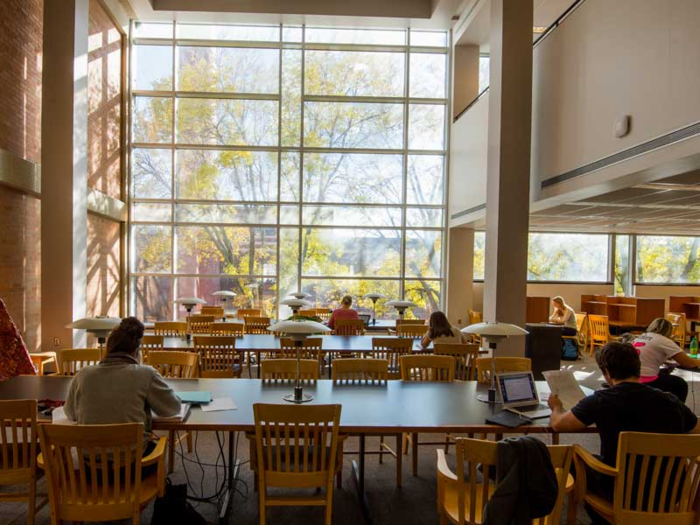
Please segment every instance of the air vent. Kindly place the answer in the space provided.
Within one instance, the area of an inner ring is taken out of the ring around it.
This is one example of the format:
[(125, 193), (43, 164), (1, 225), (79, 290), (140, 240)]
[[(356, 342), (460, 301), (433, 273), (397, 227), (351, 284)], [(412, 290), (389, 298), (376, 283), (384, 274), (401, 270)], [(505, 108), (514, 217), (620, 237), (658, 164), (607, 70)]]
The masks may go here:
[(484, 203), (479, 205), (459, 212), (451, 215), (451, 219), (456, 219), (475, 212), (480, 211), (486, 208), (486, 204)]
[(656, 149), (676, 143), (694, 136), (700, 134), (700, 121), (689, 126), (633, 147), (597, 161), (545, 180), (541, 184), (541, 188), (544, 189), (563, 182), (569, 181), (575, 178), (629, 159)]

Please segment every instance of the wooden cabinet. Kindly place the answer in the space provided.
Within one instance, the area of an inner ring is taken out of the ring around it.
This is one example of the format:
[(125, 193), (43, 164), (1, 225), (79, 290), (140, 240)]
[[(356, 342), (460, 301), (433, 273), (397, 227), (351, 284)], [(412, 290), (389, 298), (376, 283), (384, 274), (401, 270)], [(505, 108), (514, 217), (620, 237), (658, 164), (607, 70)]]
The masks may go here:
[(687, 321), (700, 321), (700, 297), (696, 296), (669, 296), (669, 312), (674, 313), (685, 313)]
[(631, 327), (647, 327), (655, 318), (664, 317), (665, 309), (665, 299), (589, 295), (581, 295), (581, 307), (584, 312), (595, 315), (607, 315), (610, 326)]
[(550, 297), (532, 297), (528, 296), (526, 299), (526, 323), (547, 323), (550, 315)]

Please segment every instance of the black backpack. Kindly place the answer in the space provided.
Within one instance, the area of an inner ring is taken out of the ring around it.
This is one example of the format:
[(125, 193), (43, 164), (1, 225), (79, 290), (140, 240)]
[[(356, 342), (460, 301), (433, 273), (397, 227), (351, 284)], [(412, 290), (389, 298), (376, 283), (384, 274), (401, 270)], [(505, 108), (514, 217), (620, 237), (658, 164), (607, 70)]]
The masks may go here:
[(151, 525), (206, 525), (206, 521), (194, 508), (187, 500), (187, 484), (175, 485), (171, 483), (170, 479), (166, 479), (166, 483), (164, 496), (156, 499), (152, 518)]

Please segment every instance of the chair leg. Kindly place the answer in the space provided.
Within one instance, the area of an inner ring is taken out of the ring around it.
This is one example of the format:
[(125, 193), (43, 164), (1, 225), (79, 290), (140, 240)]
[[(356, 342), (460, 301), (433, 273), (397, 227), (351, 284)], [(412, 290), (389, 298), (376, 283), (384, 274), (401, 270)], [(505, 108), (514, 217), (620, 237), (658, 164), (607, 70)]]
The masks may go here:
[(413, 476), (417, 476), (418, 466), (418, 433), (413, 433), (411, 438), (412, 442), (412, 472)]
[(446, 455), (449, 454), (450, 436), (448, 433), (445, 438), (445, 442), (444, 451)]
[(380, 436), (379, 453), (379, 464), (383, 464), (383, 458), (384, 452), (383, 454), (384, 444), (384, 436)]
[(327, 490), (325, 510), (325, 525), (332, 525), (332, 509), (333, 499), (332, 484)]
[(396, 483), (398, 488), (402, 488), (402, 475), (403, 453), (402, 449), (403, 441), (403, 435), (400, 434), (396, 436), (396, 448), (397, 446), (396, 455), (396, 459), (397, 463), (396, 468)]
[(36, 508), (36, 478), (33, 476), (31, 481), (29, 485), (29, 489), (28, 512), (27, 525), (34, 525)]
[(168, 437), (168, 474), (171, 474), (174, 470), (174, 454), (175, 444), (174, 435), (174, 431), (170, 430)]

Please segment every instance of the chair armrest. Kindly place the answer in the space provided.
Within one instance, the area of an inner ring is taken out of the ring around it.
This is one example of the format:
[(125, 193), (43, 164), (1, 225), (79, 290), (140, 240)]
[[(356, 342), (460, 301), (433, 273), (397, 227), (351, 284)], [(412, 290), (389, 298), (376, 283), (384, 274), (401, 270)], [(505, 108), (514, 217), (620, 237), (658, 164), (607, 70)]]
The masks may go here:
[(585, 465), (595, 471), (608, 476), (615, 477), (619, 474), (618, 470), (607, 465), (600, 461), (584, 448), (580, 445), (576, 444), (574, 447), (575, 456), (581, 459)]
[(164, 457), (165, 452), (167, 444), (167, 437), (164, 436), (159, 438), (155, 448), (149, 455), (142, 458), (142, 467), (148, 466), (158, 462)]
[(437, 465), (438, 477), (450, 481), (457, 482), (459, 481), (457, 477), (451, 470), (447, 464), (444, 451), (445, 450), (437, 449)]

